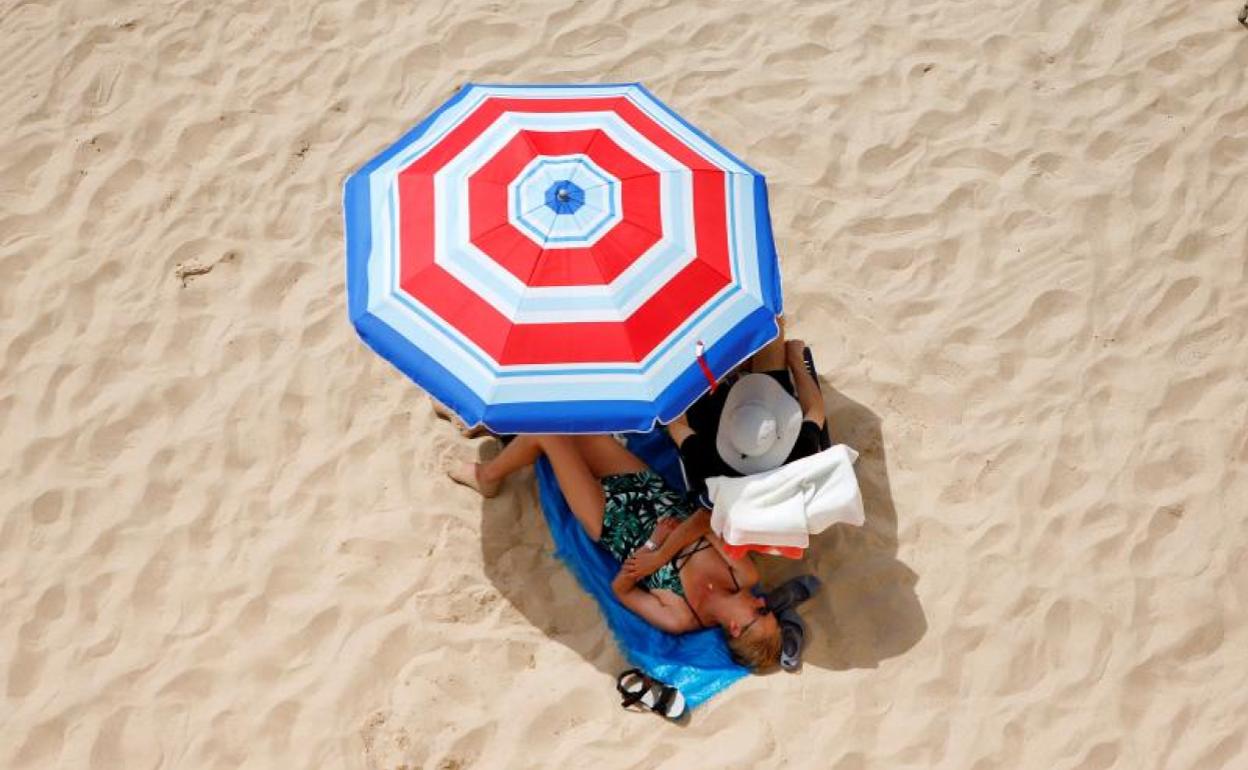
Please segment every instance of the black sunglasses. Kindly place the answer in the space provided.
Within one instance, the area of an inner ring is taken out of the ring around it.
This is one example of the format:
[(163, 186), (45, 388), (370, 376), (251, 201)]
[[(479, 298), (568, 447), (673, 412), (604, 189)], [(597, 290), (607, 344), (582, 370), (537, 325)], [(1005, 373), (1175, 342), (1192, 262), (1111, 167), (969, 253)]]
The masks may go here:
[(752, 626), (761, 618), (772, 613), (772, 609), (764, 604), (764, 606), (756, 608), (754, 619), (741, 628), (740, 635), (743, 636), (748, 630)]

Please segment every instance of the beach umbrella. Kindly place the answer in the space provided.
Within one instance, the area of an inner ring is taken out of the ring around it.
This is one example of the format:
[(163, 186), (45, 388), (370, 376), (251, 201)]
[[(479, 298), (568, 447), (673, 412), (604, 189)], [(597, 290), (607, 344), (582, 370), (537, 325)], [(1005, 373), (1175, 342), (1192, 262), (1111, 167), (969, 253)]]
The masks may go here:
[(349, 314), (363, 341), (471, 425), (483, 423), (496, 432), (598, 433), (648, 430), (677, 416), (724, 374), (776, 336), (781, 303), (780, 281), (763, 177), (636, 84), (614, 85), (469, 85), (347, 180), (344, 194)]

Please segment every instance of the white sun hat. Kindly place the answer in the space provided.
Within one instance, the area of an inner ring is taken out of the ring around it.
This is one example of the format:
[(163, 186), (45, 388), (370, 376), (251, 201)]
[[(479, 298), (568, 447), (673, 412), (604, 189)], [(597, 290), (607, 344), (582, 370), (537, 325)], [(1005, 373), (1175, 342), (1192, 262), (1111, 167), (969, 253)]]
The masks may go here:
[(749, 475), (774, 469), (783, 464), (796, 443), (802, 425), (802, 411), (798, 402), (772, 377), (765, 374), (753, 373), (741, 377), (729, 391), (719, 422), (716, 438), (716, 448), (723, 461), (742, 474)]

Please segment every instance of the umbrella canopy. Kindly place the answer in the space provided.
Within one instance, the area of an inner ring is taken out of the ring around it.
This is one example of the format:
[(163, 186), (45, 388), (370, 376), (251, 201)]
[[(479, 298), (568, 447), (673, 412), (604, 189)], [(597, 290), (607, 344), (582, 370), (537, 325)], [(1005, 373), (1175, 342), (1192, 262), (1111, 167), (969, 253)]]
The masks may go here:
[(470, 85), (348, 179), (345, 190), (349, 315), (365, 342), (471, 425), (483, 423), (497, 432), (594, 433), (649, 430), (678, 416), (721, 375), (775, 337), (782, 300), (764, 178), (673, 112), (638, 84), (566, 86)]

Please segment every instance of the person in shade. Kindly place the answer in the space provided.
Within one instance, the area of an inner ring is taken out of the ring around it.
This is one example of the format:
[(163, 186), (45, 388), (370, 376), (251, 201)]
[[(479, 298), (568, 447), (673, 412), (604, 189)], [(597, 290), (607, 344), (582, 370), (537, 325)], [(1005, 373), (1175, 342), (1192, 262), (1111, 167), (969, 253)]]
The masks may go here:
[[(785, 340), (783, 321), (780, 317), (780, 335), (746, 362), (741, 373), (699, 399), (687, 412), (667, 426), (670, 435), (678, 448), (687, 487), (700, 505), (710, 508), (706, 479), (718, 476), (741, 477), (771, 470), (831, 447), (823, 398), (815, 376), (809, 349), (802, 340)], [(782, 632), (781, 666), (790, 672), (799, 669), (806, 627), (794, 608), (810, 598), (821, 584), (813, 575), (793, 579), (767, 595), (768, 606), (776, 613)]]
[(785, 340), (781, 325), (781, 334), (746, 362), (744, 373), (705, 395), (668, 426), (669, 433), (678, 447), (688, 487), (706, 506), (706, 479), (717, 476), (739, 477), (768, 471), (823, 450), (831, 443), (826, 440), (824, 402), (818, 384), (806, 363), (806, 344), (800, 340)]
[(499, 493), (504, 478), (546, 456), (571, 510), (590, 537), (612, 555), (621, 566), (611, 588), (623, 605), (658, 629), (677, 635), (718, 625), (736, 662), (758, 671), (778, 664), (782, 645), (779, 624), (762, 597), (752, 593), (760, 578), (751, 558), (729, 559), (720, 538), (709, 530), (710, 514), (667, 486), (660, 476), (609, 435), (518, 435), (493, 459), (485, 463), (453, 462), (446, 469), (451, 478), (491, 498)]

